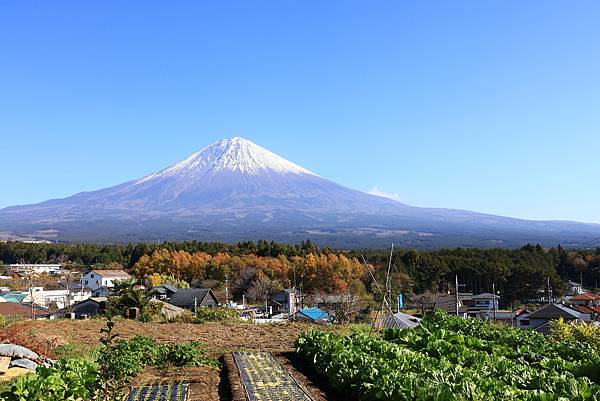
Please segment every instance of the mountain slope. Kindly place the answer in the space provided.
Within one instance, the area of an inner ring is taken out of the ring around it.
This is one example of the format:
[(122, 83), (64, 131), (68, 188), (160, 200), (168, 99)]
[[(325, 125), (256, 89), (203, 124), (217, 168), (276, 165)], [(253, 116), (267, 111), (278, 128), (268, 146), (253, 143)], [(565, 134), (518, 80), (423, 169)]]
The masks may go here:
[(192, 239), (233, 241), (262, 238), (289, 241), (296, 241), (310, 237), (318, 242), (338, 246), (379, 246), (392, 241), (409, 246), (514, 246), (525, 242), (558, 243), (580, 245), (600, 237), (600, 226), (566, 222), (534, 222), (456, 210), (411, 207), (398, 202), (347, 188), (319, 176), (243, 138), (236, 137), (219, 141), (160, 171), (113, 187), (31, 205), (10, 207), (0, 210), (0, 231), (9, 231), (17, 235), (52, 236), (62, 240), (111, 242), (168, 239)]

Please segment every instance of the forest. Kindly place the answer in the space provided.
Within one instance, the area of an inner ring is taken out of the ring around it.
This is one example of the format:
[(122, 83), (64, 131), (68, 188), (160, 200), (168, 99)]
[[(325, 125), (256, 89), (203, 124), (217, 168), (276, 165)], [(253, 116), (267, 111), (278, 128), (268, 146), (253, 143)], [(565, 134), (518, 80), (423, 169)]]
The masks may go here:
[[(316, 247), (309, 239), (299, 244), (291, 245), (265, 241), (247, 241), (234, 244), (200, 242), (194, 241), (153, 244), (141, 243), (125, 245), (65, 244), (32, 244), (16, 242), (0, 243), (0, 259), (4, 264), (17, 263), (62, 263), (65, 267), (82, 271), (106, 268), (123, 268), (133, 272), (139, 277), (170, 276), (194, 285), (207, 285), (215, 288), (222, 287), (226, 280), (233, 296), (266, 287), (272, 290), (295, 285), (308, 293), (370, 293), (376, 295), (373, 277), (381, 283), (386, 275), (390, 254), (390, 249), (342, 251)], [(459, 278), (462, 292), (491, 292), (493, 284), (505, 302), (533, 300), (545, 291), (549, 282), (555, 296), (564, 293), (566, 280), (583, 281), (584, 286), (596, 289), (600, 276), (600, 248), (589, 250), (574, 250), (561, 247), (545, 248), (538, 245), (527, 245), (518, 249), (470, 249), (460, 248), (423, 251), (411, 249), (395, 249), (391, 259), (391, 291), (409, 296), (430, 291), (446, 291), (453, 288), (455, 275)]]

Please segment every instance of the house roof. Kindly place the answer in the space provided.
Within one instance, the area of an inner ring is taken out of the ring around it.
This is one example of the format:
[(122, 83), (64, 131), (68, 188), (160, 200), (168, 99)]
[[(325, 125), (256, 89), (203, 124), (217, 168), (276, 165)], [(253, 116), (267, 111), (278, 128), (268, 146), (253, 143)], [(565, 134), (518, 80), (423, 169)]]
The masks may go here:
[(397, 313), (389, 315), (385, 318), (384, 318), (382, 323), (384, 328), (412, 328), (418, 326), (420, 323), (420, 319), (411, 315), (406, 314), (401, 312), (397, 312)]
[(93, 273), (97, 274), (102, 277), (109, 278), (131, 278), (131, 275), (130, 275), (124, 271), (119, 269), (115, 270), (108, 269), (104, 270), (93, 270), (88, 273)]
[(507, 320), (514, 319), (519, 315), (516, 311), (510, 312), (512, 311), (496, 311), (495, 315), (495, 319), (500, 320)]
[(9, 293), (4, 293), (0, 295), (0, 297), (4, 298), (5, 301), (13, 303), (20, 303), (30, 294), (26, 293), (21, 293), (11, 292)]
[(557, 304), (549, 304), (534, 312), (529, 315), (529, 319), (557, 319), (561, 317), (569, 319), (578, 319), (582, 318), (581, 313), (573, 309)]
[(551, 325), (550, 321), (544, 323), (539, 326), (535, 327), (533, 330), (539, 333), (544, 334), (550, 334), (551, 330)]
[(596, 300), (600, 299), (600, 295), (595, 294), (590, 292), (586, 292), (584, 293), (575, 295), (570, 299), (575, 300), (583, 301), (588, 300)]
[(170, 292), (172, 293), (176, 293), (179, 289), (176, 287), (172, 285), (168, 284), (163, 284), (155, 286), (152, 288), (158, 293), (162, 294), (166, 294)]
[(72, 306), (79, 306), (86, 303), (92, 303), (90, 302), (96, 303), (107, 302), (109, 298), (105, 297), (92, 297), (87, 299), (86, 299), (76, 303)]
[(569, 281), (568, 284), (573, 287), (580, 287), (583, 285), (581, 284), (573, 281)]
[(179, 289), (171, 298), (170, 303), (177, 306), (184, 307), (194, 307), (194, 299), (196, 299), (196, 304), (200, 305), (206, 297), (210, 294), (216, 299), (216, 298), (210, 289), (204, 288), (191, 288), (187, 289)]
[(581, 313), (588, 314), (600, 314), (600, 306), (599, 306), (578, 305), (573, 307), (575, 309)]
[(329, 315), (326, 312), (319, 308), (315, 307), (311, 307), (309, 308), (305, 308), (298, 311), (298, 314), (300, 314), (307, 317), (313, 321), (325, 321), (329, 319)]
[[(15, 317), (22, 317), (26, 318), (31, 317), (32, 310), (30, 306), (9, 302), (0, 303), (0, 315)], [(38, 317), (45, 316), (49, 314), (46, 310), (39, 308), (34, 308), (33, 311), (34, 316)]]

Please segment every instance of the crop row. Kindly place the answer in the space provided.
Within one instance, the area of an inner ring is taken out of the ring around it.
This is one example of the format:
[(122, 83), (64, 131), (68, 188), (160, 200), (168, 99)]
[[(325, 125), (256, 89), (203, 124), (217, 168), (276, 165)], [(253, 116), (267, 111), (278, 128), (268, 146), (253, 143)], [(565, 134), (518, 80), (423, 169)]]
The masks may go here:
[[(460, 329), (460, 323), (453, 318), (437, 315), (424, 320), (419, 328), (412, 330), (385, 332), (384, 338), (359, 335), (344, 337), (322, 332), (308, 332), (299, 337), (296, 344), (298, 353), (313, 364), (315, 369), (326, 377), (332, 387), (349, 398), (372, 401), (387, 400), (567, 400), (600, 400), (600, 387), (590, 379), (595, 379), (597, 367), (577, 359), (578, 353), (562, 355), (562, 348), (576, 350), (593, 359), (597, 357), (593, 350), (574, 344), (552, 344), (543, 337), (532, 338), (529, 347), (540, 347), (526, 350), (515, 344), (511, 353), (510, 341), (519, 342), (519, 334), (508, 328), (489, 327), (484, 322), (480, 326)], [(508, 335), (498, 335), (496, 343), (489, 332), (508, 330), (513, 339)], [(549, 357), (540, 354), (548, 351)]]

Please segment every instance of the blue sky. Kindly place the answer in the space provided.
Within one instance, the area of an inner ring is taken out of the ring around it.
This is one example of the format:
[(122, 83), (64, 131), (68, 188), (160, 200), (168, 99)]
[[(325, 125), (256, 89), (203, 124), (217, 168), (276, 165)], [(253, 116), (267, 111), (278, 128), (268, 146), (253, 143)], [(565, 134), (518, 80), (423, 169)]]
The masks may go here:
[(35, 202), (112, 185), (153, 172), (219, 139), (239, 134), (321, 175), (366, 192), (375, 187), (413, 205), (459, 208), (532, 219), (567, 219), (600, 223), (600, 3), (592, 1), (465, 1), (400, 2), (396, 1), (240, 1), (222, 2), (36, 2), (4, 3), (0, 17), (0, 143), (3, 165), (0, 207)]

